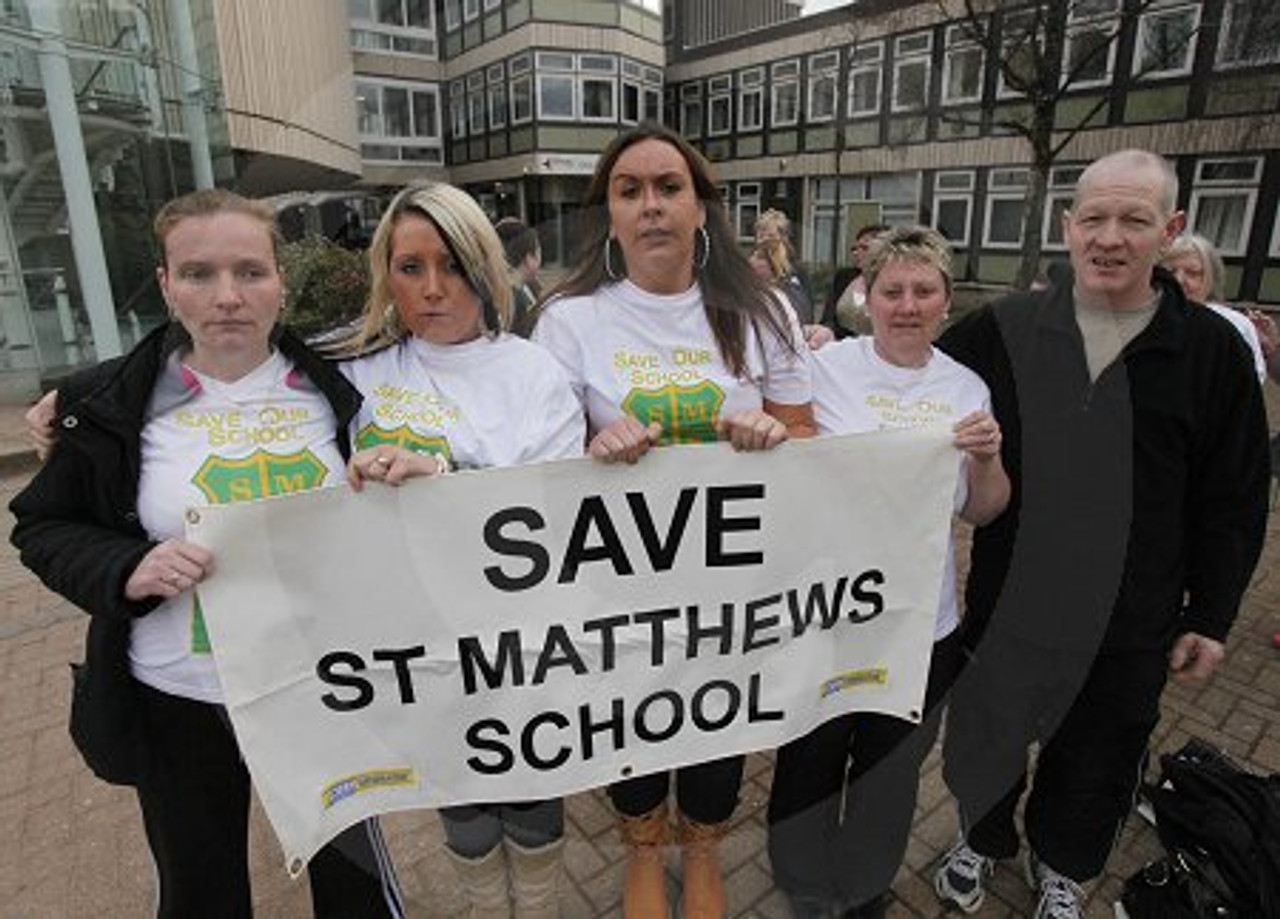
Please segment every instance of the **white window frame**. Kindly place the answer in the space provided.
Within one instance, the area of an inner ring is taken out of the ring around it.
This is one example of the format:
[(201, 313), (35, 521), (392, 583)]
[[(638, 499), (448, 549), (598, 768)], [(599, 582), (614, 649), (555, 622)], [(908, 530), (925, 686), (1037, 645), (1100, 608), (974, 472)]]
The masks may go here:
[[(770, 69), (772, 82), (769, 127), (788, 127), (797, 125), (800, 119), (802, 104), (799, 76), (800, 72), (798, 59), (792, 59), (772, 64)], [(783, 88), (794, 93), (794, 106), (792, 118), (779, 118), (779, 111)]]
[[(988, 185), (984, 207), (984, 215), (982, 233), (982, 248), (1005, 250), (1015, 250), (1022, 247), (1025, 234), (1025, 217), (1019, 228), (1019, 238), (1015, 241), (992, 241), (991, 236), (992, 214), (995, 203), (1003, 201), (1020, 201), (1025, 209), (1029, 179), (1029, 172), (1023, 167), (992, 167), (988, 172)], [(1021, 174), (1022, 178), (1021, 184), (1009, 183), (996, 184), (995, 179), (999, 173), (1005, 173), (1011, 176)]]
[[(1003, 15), (1001, 23), (1001, 59), (1006, 60), (1010, 51), (1010, 46), (1018, 40), (1029, 41), (1029, 33), (1018, 32), (1014, 34), (1014, 38), (1010, 38), (1010, 22), (1017, 19), (1025, 19), (1029, 21), (1033, 18), (1033, 12), (1026, 10), (1012, 10)], [(1002, 68), (997, 75), (997, 98), (1005, 99), (1022, 97), (1022, 92), (1007, 86)], [(1035, 38), (1038, 46), (1043, 50), (1043, 30), (1036, 31)]]
[[(740, 72), (738, 76), (738, 93), (737, 124), (739, 132), (753, 132), (762, 130), (764, 126), (764, 68), (758, 67)], [(756, 98), (756, 120), (749, 124), (746, 117), (746, 100), (748, 96)]]
[[(1232, 69), (1258, 66), (1280, 62), (1280, 42), (1275, 42), (1270, 55), (1264, 55), (1259, 57), (1233, 60), (1224, 60), (1224, 55), (1234, 21), (1233, 17), (1237, 6), (1258, 7), (1263, 5), (1269, 0), (1224, 0), (1219, 38), (1215, 56), (1215, 69)], [(1272, 7), (1273, 14), (1280, 18), (1280, 8)]]
[[(1042, 250), (1054, 252), (1065, 252), (1068, 247), (1062, 228), (1061, 213), (1071, 207), (1077, 181), (1085, 165), (1063, 165), (1052, 169), (1049, 177), (1041, 228)], [(1055, 241), (1051, 239), (1051, 235), (1056, 232), (1062, 235), (1062, 239)], [(1060, 211), (1056, 205), (1061, 202), (1064, 206)]]
[[(940, 205), (945, 202), (962, 202), (965, 206), (965, 214), (963, 234), (958, 238), (947, 238), (951, 245), (958, 248), (965, 248), (969, 246), (972, 229), (975, 177), (973, 170), (949, 170), (936, 173), (934, 177), (934, 194), (931, 224), (932, 228), (941, 233), (939, 226), (939, 217)], [(957, 180), (949, 187), (943, 187), (949, 180)]]
[(734, 191), (734, 228), (737, 239), (744, 242), (754, 240), (754, 224), (761, 211), (761, 185), (755, 182), (742, 182), (737, 185)]
[(486, 69), (487, 89), (486, 93), (487, 103), (488, 122), (490, 130), (498, 130), (506, 127), (508, 114), (507, 89), (505, 66), (501, 61), (490, 65)]
[[(637, 80), (622, 77), (619, 96), (619, 116), (621, 123), (631, 125), (638, 124), (644, 117), (643, 105), (644, 105), (643, 87)], [(627, 109), (628, 90), (634, 93), (636, 110), (634, 118), (629, 115)]]
[(480, 14), (480, 4), (479, 0), (463, 0), (463, 18), (464, 22), (471, 22), (478, 18)]
[[(895, 54), (893, 68), (894, 75), (891, 105), (891, 112), (918, 112), (928, 110), (932, 79), (932, 32), (918, 32), (895, 37)], [(901, 72), (908, 67), (923, 67), (922, 99), (917, 103), (903, 103), (900, 98), (900, 92), (902, 85)], [(919, 43), (919, 48), (908, 48), (909, 43)]]
[[(684, 84), (680, 87), (679, 102), (680, 133), (687, 138), (696, 138), (701, 137), (705, 126), (705, 114), (701, 82), (696, 81)], [(696, 125), (690, 125), (690, 113), (693, 109), (697, 111)]]
[(462, 23), (461, 18), (461, 0), (444, 0), (443, 4), (444, 12), (444, 26), (446, 32), (454, 32), (461, 28)]
[[(1187, 211), (1187, 226), (1190, 231), (1199, 232), (1213, 240), (1220, 254), (1226, 256), (1244, 256), (1249, 242), (1262, 172), (1262, 157), (1206, 157), (1196, 163), (1193, 186)], [(1239, 237), (1233, 245), (1215, 239), (1198, 226), (1202, 203), (1206, 200), (1236, 198), (1244, 196), (1244, 210)], [(1214, 164), (1247, 164), (1252, 167), (1248, 177), (1210, 178), (1205, 177), (1206, 167)]]
[[(537, 117), (540, 121), (566, 121), (571, 122), (576, 120), (578, 109), (578, 82), (575, 74), (571, 72), (557, 71), (550, 71), (546, 72), (538, 71), (536, 75), (536, 91), (535, 102)], [(552, 113), (545, 111), (544, 102), (544, 84), (550, 81), (566, 82), (570, 90), (570, 98), (569, 111), (565, 113), (558, 112)]]
[[(985, 51), (969, 34), (969, 27), (965, 25), (954, 25), (947, 27), (945, 35), (946, 45), (942, 76), (941, 101), (942, 105), (953, 105), (980, 102), (982, 98), (985, 75)], [(977, 71), (978, 77), (976, 91), (970, 95), (951, 95), (951, 79), (956, 60), (962, 56), (969, 56), (977, 52)]]
[(465, 80), (457, 79), (450, 82), (449, 103), (450, 132), (452, 137), (456, 139), (462, 139), (467, 137), (467, 107), (465, 89)]
[[(378, 132), (370, 132), (358, 129), (358, 137), (362, 145), (394, 146), (398, 148), (431, 149), (440, 152), (433, 162), (443, 162), (444, 126), (444, 113), (441, 88), (438, 84), (432, 84), (362, 76), (356, 82), (357, 91), (377, 90), (378, 96)], [(385, 118), (386, 106), (383, 96), (386, 89), (402, 90), (408, 93), (407, 105), (410, 122), (410, 131), (408, 135), (388, 134), (385, 129)], [(414, 101), (414, 95), (428, 95), (434, 97), (433, 109), (435, 121), (428, 133), (422, 133), (417, 122), (417, 111)], [(380, 162), (407, 162), (402, 158), (395, 160), (368, 160)]]
[[(808, 59), (808, 72), (805, 113), (807, 121), (811, 123), (822, 123), (834, 121), (839, 105), (838, 79), (840, 62), (840, 51), (828, 51), (812, 55)], [(826, 87), (829, 91), (830, 105), (826, 113), (816, 112), (816, 100), (821, 87)]]
[[(1109, 14), (1073, 23), (1068, 26), (1064, 41), (1061, 74), (1062, 85), (1070, 84), (1071, 89), (1085, 88), (1108, 85), (1113, 81), (1115, 60), (1118, 41), (1119, 20), (1117, 15)], [(1072, 67), (1071, 60), (1073, 46), (1080, 36), (1100, 31), (1105, 33), (1105, 72), (1100, 76), (1090, 79), (1071, 76)]]
[[(583, 121), (593, 123), (616, 123), (618, 119), (618, 80), (616, 76), (609, 75), (600, 71), (591, 71), (579, 75), (578, 81), (577, 94), (580, 116)], [(604, 114), (588, 115), (586, 111), (587, 99), (587, 84), (599, 84), (608, 86), (609, 92), (607, 97), (609, 111)]]
[[(509, 82), (508, 99), (510, 110), (510, 122), (512, 126), (521, 125), (532, 121), (536, 110), (537, 102), (536, 93), (531, 74), (525, 73), (520, 75), (512, 77)], [(520, 86), (524, 87), (523, 94), (528, 101), (528, 110), (522, 115), (517, 109), (518, 98), (522, 95)]]
[[(884, 71), (884, 41), (877, 41), (858, 46), (850, 51), (850, 64), (847, 85), (847, 100), (846, 113), (849, 118), (878, 116), (883, 108)], [(875, 84), (875, 107), (859, 109), (855, 108), (857, 95), (854, 91), (854, 83), (859, 76), (873, 77)]]
[[(1182, 76), (1191, 72), (1193, 66), (1197, 44), (1200, 36), (1201, 7), (1199, 3), (1178, 3), (1158, 4), (1144, 11), (1138, 21), (1133, 57), (1132, 72), (1135, 77), (1143, 80)], [(1189, 14), (1191, 18), (1189, 37), (1184, 49), (1184, 61), (1180, 67), (1143, 72), (1143, 57), (1142, 50), (1145, 38), (1154, 20), (1174, 17), (1181, 14)]]
[(1280, 203), (1276, 208), (1276, 213), (1273, 228), (1273, 232), (1268, 255), (1273, 258), (1280, 258)]

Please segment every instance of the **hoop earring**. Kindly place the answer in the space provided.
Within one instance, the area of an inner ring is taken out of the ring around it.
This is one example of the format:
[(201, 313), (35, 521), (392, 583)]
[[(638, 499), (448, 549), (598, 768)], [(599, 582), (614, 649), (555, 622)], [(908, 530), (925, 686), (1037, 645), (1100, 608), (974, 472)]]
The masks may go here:
[(696, 270), (700, 272), (705, 269), (709, 260), (711, 249), (711, 239), (709, 233), (704, 226), (699, 226), (697, 230), (702, 243), (702, 253), (701, 258), (697, 258), (697, 247), (695, 241), (695, 254), (694, 265)]
[(612, 264), (611, 253), (612, 247), (615, 240), (611, 236), (606, 238), (604, 249), (604, 268), (607, 276), (612, 280), (616, 282), (622, 280), (624, 276), (620, 276), (615, 270)]

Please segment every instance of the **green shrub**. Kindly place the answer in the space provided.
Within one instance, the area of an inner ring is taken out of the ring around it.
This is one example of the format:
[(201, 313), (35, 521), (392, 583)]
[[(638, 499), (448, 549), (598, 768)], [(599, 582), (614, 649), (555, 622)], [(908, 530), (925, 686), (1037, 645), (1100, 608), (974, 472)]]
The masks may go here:
[(318, 335), (348, 323), (362, 315), (369, 283), (368, 261), (365, 252), (348, 250), (320, 236), (310, 236), (281, 246), (279, 254), (287, 292), (283, 322), (303, 337)]

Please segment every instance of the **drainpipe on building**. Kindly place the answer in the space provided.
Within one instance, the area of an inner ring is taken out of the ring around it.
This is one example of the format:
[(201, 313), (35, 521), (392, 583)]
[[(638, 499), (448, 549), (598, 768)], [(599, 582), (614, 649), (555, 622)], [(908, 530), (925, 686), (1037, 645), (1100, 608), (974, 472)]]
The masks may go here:
[(71, 76), (67, 50), (62, 38), (57, 4), (39, 2), (28, 5), (33, 27), (39, 34), (38, 62), (66, 203), (73, 254), (83, 299), (88, 314), (98, 360), (120, 355), (122, 351), (83, 139)]
[(189, 0), (168, 0), (169, 23), (175, 41), (180, 72), (183, 127), (188, 139), (196, 189), (214, 188), (213, 170), (209, 146), (204, 89), (200, 72)]

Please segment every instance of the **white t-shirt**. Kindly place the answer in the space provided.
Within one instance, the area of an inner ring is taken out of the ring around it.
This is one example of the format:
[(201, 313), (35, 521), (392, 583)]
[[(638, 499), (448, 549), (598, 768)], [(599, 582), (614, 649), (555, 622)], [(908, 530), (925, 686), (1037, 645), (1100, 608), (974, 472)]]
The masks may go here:
[(628, 414), (646, 424), (656, 420), (663, 428), (662, 443), (696, 443), (716, 440), (715, 424), (720, 416), (761, 407), (764, 399), (781, 404), (805, 404), (811, 400), (811, 376), (800, 331), (790, 310), (782, 311), (790, 320), (795, 351), (762, 328), (763, 344), (749, 328), (746, 340), (746, 379), (735, 377), (725, 365), (705, 314), (700, 288), (697, 283), (681, 294), (664, 296), (647, 293), (626, 280), (602, 287), (592, 295), (557, 299), (546, 306), (533, 332), (533, 340), (546, 347), (561, 362), (588, 417), (588, 426), (592, 434)]
[(459, 469), (505, 466), (583, 455), (585, 436), (581, 409), (558, 362), (541, 347), (506, 332), (495, 338), (484, 336), (460, 344), (436, 345), (410, 337), (380, 352), (344, 363), (339, 367), (364, 396), (363, 407), (355, 420), (352, 441), (361, 449), (381, 443), (393, 443), (416, 451), (439, 453)]
[[(336, 419), (326, 398), (278, 351), (251, 373), (230, 384), (193, 372), (175, 354), (162, 372), (150, 400), (142, 434), (142, 458), (138, 497), (139, 521), (154, 540), (183, 537), (184, 512), (187, 507), (226, 503), (306, 490), (343, 481), (344, 463), (335, 439)], [(129, 654), (132, 673), (140, 681), (169, 694), (211, 703), (221, 703), (223, 696), (195, 590), (187, 591), (160, 604), (154, 611), (133, 621)]]
[[(947, 429), (973, 411), (990, 411), (990, 395), (985, 383), (975, 374), (935, 348), (926, 366), (918, 368), (897, 367), (883, 360), (875, 351), (873, 338), (864, 336), (829, 344), (813, 353), (815, 417), (820, 434), (848, 434), (890, 429), (937, 427)], [(955, 549), (953, 540), (946, 555), (943, 582), (935, 626), (935, 641), (951, 633), (959, 623), (956, 592)], [(966, 457), (957, 451), (957, 461), (961, 464), (954, 507), (958, 513), (967, 501)]]
[(1255, 371), (1259, 379), (1259, 383), (1265, 383), (1267, 376), (1266, 361), (1256, 329), (1249, 319), (1237, 311), (1220, 303), (1205, 303), (1207, 307), (1231, 323), (1244, 340), (1253, 356)]

